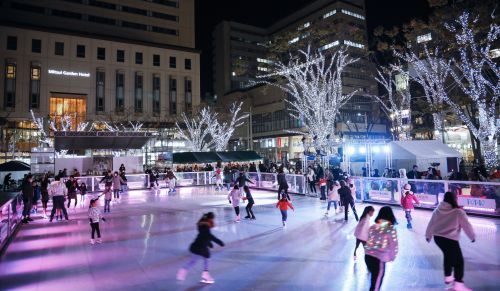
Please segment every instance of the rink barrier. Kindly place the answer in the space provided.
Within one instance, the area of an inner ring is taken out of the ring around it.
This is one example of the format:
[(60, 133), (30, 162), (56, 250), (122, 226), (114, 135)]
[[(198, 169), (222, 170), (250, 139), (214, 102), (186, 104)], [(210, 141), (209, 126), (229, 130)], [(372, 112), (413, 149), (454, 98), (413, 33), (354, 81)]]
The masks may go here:
[(3, 254), (4, 249), (6, 249), (7, 245), (10, 240), (14, 235), (22, 222), (22, 213), (23, 207), (22, 196), (20, 192), (15, 193), (13, 192), (0, 192), (0, 195), (4, 198), (7, 196), (13, 196), (5, 200), (0, 206), (0, 255)]

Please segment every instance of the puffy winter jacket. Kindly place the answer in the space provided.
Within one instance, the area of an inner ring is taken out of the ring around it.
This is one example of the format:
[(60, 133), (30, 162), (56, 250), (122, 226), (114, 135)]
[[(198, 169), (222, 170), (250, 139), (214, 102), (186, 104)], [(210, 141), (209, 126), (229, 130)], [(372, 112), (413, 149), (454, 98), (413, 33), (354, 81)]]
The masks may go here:
[(365, 254), (372, 256), (377, 258), (383, 262), (389, 262), (394, 260), (397, 254), (398, 250), (398, 241), (396, 229), (394, 227), (390, 222), (384, 220), (380, 220), (375, 224), (369, 227), (368, 238), (367, 242), (365, 246)]
[(234, 207), (239, 206), (240, 202), (241, 197), (242, 199), (242, 194), (240, 189), (233, 189), (229, 192), (228, 196), (228, 200), (230, 200), (233, 206)]
[(408, 193), (406, 195), (402, 195), (401, 198), (401, 206), (406, 210), (414, 209), (414, 207), (413, 203), (414, 201), (417, 205), (418, 204), (420, 203), (416, 196), (414, 194)]

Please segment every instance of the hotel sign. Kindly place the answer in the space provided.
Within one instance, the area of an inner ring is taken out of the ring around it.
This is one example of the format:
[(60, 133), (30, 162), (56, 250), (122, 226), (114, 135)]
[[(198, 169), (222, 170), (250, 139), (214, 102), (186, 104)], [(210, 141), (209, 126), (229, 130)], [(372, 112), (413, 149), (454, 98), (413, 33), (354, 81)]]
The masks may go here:
[(48, 74), (57, 75), (67, 76), (74, 77), (84, 77), (88, 78), (90, 77), (90, 73), (86, 72), (78, 72), (62, 70), (53, 69), (49, 69), (48, 72)]

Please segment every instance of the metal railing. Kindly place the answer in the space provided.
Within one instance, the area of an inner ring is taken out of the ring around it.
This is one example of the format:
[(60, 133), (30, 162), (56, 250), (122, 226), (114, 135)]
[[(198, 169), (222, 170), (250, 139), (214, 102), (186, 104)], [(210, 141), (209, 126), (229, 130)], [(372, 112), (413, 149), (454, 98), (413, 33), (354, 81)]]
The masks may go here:
[[(17, 227), (21, 224), (22, 216), (22, 207), (23, 209), (22, 197), (20, 193), (14, 193), (13, 197), (4, 202), (0, 207), (0, 253), (5, 246), (9, 239), (15, 232)], [(7, 195), (7, 192), (2, 192), (2, 195)]]
[[(148, 187), (149, 183), (149, 176), (146, 174), (126, 174), (127, 182), (127, 188), (131, 190), (135, 190), (144, 189)], [(84, 176), (76, 177), (78, 184), (85, 183), (89, 192), (99, 192), (104, 190), (104, 183), (100, 183), (103, 177), (102, 175), (100, 176)]]

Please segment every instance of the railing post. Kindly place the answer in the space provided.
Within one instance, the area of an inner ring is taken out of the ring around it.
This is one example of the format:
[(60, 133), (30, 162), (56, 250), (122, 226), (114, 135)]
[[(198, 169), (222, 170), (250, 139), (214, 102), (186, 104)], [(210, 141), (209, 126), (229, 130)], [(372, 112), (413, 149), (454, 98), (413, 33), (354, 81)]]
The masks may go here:
[(196, 172), (196, 181), (195, 185), (199, 185), (199, 172)]
[(95, 181), (94, 177), (91, 177), (91, 186), (92, 192), (95, 192), (94, 185), (94, 179)]

